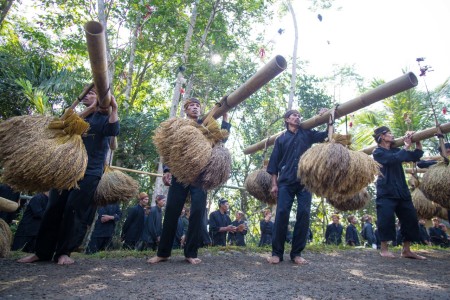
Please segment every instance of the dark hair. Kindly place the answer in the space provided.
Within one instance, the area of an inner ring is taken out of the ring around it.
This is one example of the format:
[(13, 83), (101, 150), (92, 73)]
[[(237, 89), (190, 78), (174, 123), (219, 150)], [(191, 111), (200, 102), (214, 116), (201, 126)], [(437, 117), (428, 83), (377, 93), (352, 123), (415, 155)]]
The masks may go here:
[(296, 113), (296, 114), (300, 115), (300, 112), (297, 110), (288, 110), (284, 115), (283, 117), (284, 119), (285, 127), (288, 128), (288, 125), (286, 121), (285, 120), (285, 119), (289, 118), (292, 114)]
[(381, 142), (381, 135), (391, 131), (388, 127), (384, 126), (382, 126), (374, 130), (374, 134), (372, 135), (377, 143), (380, 144)]
[(155, 201), (159, 202), (160, 201), (165, 199), (166, 197), (166, 196), (159, 194), (161, 195), (157, 195), (155, 199)]
[(224, 204), (228, 202), (229, 201), (224, 198), (220, 198), (218, 202), (219, 206)]

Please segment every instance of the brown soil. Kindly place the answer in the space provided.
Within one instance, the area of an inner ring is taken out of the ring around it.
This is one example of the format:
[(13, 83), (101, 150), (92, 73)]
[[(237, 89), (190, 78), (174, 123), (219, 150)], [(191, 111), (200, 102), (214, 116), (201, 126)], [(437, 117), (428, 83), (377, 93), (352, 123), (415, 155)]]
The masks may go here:
[(30, 264), (18, 264), (13, 258), (0, 259), (0, 299), (176, 299), (356, 299), (450, 299), (450, 251), (441, 250), (418, 251), (428, 258), (425, 262), (402, 258), (388, 259), (380, 257), (377, 251), (369, 249), (357, 249), (329, 253), (315, 253), (305, 250), (304, 257), (311, 263), (303, 266), (294, 265), (285, 255), (285, 261), (277, 265), (269, 265), (266, 261), (267, 254), (242, 253), (234, 250), (212, 255), (207, 252), (201, 256), (203, 262), (199, 265), (190, 265), (180, 256), (173, 256), (170, 261), (152, 265), (147, 264), (145, 258), (115, 258), (101, 259), (89, 257), (77, 257), (75, 265), (61, 266), (48, 262), (42, 262)]

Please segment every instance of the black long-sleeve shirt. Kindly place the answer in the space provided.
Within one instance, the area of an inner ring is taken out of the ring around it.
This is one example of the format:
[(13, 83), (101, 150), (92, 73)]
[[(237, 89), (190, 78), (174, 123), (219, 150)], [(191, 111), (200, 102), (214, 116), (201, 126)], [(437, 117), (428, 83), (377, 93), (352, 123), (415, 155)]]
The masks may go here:
[[(122, 213), (120, 209), (119, 204), (115, 204), (109, 204), (105, 206), (99, 207), (97, 211), (98, 215), (92, 235), (92, 237), (113, 237), (116, 223), (121, 219)], [(103, 223), (101, 221), (102, 215), (114, 216), (114, 219), (108, 221)]]
[(360, 246), (360, 243), (358, 233), (356, 228), (355, 225), (351, 224), (349, 224), (346, 229), (346, 234), (345, 238), (346, 242), (347, 245)]
[(342, 243), (342, 240), (343, 228), (341, 224), (336, 224), (332, 223), (327, 226), (325, 235), (326, 243), (329, 244), (333, 244), (338, 245)]
[(297, 175), (298, 163), (301, 156), (305, 152), (312, 146), (312, 144), (324, 141), (327, 136), (328, 132), (319, 132), (315, 130), (306, 130), (299, 128), (296, 133), (287, 130), (276, 139), (274, 148), (269, 161), (267, 172), (272, 175), (278, 175), (278, 184), (288, 185), (299, 182)]
[[(228, 239), (231, 245), (242, 246), (246, 246), (245, 239), (245, 235), (247, 234), (247, 230), (246, 229), (241, 232), (236, 231), (235, 233), (231, 232), (229, 232), (228, 237)], [(243, 220), (239, 221), (235, 220), (230, 224), (232, 225), (236, 227), (237, 227), (242, 224), (245, 224)]]
[(259, 246), (267, 245), (271, 245), (272, 243), (272, 235), (273, 231), (274, 223), (271, 221), (266, 222), (265, 220), (261, 220), (260, 223), (261, 236), (260, 239)]
[(212, 241), (214, 246), (226, 246), (226, 238), (227, 232), (219, 232), (221, 226), (222, 227), (226, 227), (230, 225), (231, 225), (231, 221), (230, 217), (226, 214), (222, 214), (219, 209), (216, 211), (212, 212), (209, 217), (209, 228), (210, 234), (212, 237), (213, 241)]
[(373, 229), (373, 225), (369, 222), (366, 222), (363, 227), (362, 232), (362, 237), (367, 241), (370, 246), (377, 243), (377, 240)]
[(145, 214), (144, 210), (142, 206), (138, 204), (138, 205), (131, 207), (128, 211), (128, 215), (123, 226), (122, 231), (121, 237), (126, 241), (138, 242), (141, 237), (144, 226), (144, 218)]

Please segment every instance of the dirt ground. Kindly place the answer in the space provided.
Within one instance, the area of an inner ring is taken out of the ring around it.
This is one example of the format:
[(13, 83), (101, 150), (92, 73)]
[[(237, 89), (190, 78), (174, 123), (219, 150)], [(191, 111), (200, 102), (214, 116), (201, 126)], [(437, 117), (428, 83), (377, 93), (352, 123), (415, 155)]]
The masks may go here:
[(429, 260), (419, 261), (404, 258), (388, 259), (380, 257), (377, 251), (369, 249), (339, 250), (328, 253), (305, 251), (303, 257), (310, 261), (308, 265), (298, 266), (289, 261), (289, 257), (285, 254), (285, 261), (277, 265), (268, 265), (265, 260), (269, 253), (245, 253), (234, 250), (222, 251), (212, 254), (207, 250), (199, 257), (204, 261), (199, 265), (188, 265), (181, 256), (174, 256), (170, 261), (153, 265), (148, 265), (145, 258), (110, 258), (76, 257), (76, 264), (68, 266), (61, 266), (48, 262), (29, 264), (19, 264), (12, 258), (0, 259), (0, 299), (207, 299), (412, 299), (450, 299), (450, 250), (434, 250), (418, 251)]

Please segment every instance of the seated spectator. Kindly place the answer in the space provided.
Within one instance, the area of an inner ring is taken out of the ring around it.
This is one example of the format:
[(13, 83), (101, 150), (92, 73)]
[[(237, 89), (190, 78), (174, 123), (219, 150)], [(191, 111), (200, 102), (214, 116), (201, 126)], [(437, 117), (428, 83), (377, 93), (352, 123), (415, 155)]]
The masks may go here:
[(246, 246), (245, 240), (245, 236), (247, 233), (247, 226), (244, 221), (244, 213), (241, 211), (237, 211), (235, 220), (231, 223), (231, 225), (236, 227), (236, 231), (234, 232), (229, 232), (228, 235), (228, 240), (230, 244), (230, 245), (241, 246)]
[(264, 212), (264, 219), (260, 221), (260, 225), (261, 235), (259, 245), (261, 247), (267, 245), (272, 245), (272, 236), (274, 224), (271, 220), (272, 214), (271, 210), (267, 209)]
[(109, 204), (98, 208), (97, 213), (98, 214), (94, 229), (91, 235), (90, 241), (86, 250), (86, 254), (91, 254), (95, 253), (99, 251), (104, 251), (109, 249), (112, 242), (112, 238), (114, 234), (116, 224), (121, 219), (122, 213), (120, 209), (119, 204), (115, 203), (116, 204)]
[(431, 245), (430, 237), (425, 226), (426, 222), (426, 220), (422, 218), (420, 219), (419, 220), (419, 228), (420, 240), (420, 244), (425, 245)]
[(329, 244), (340, 245), (342, 242), (343, 227), (340, 223), (340, 219), (339, 215), (335, 214), (333, 214), (331, 218), (332, 218), (332, 223), (327, 226), (325, 236), (326, 244)]
[(20, 221), (15, 234), (13, 243), (12, 248), (13, 251), (22, 250), (23, 252), (34, 253), (35, 251), (35, 246), (36, 238), (42, 218), (46, 208), (48, 202), (48, 198), (49, 192), (40, 193), (32, 197), (27, 205), (21, 220)]
[(360, 246), (360, 243), (358, 233), (356, 226), (357, 222), (357, 218), (353, 215), (351, 215), (347, 217), (347, 222), (348, 220), (349, 224), (346, 229), (346, 237), (345, 235), (346, 244), (350, 246)]
[(438, 246), (444, 247), (448, 247), (449, 245), (449, 241), (445, 232), (439, 227), (440, 221), (441, 220), (437, 217), (432, 218), (433, 226), (434, 227), (430, 227), (429, 230), (430, 239), (432, 244)]

